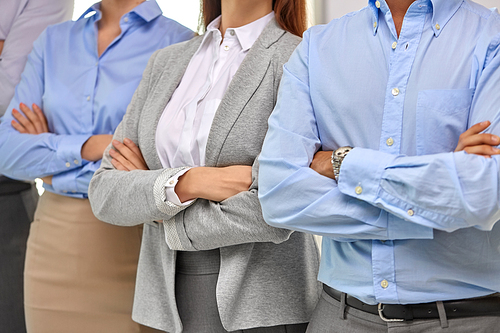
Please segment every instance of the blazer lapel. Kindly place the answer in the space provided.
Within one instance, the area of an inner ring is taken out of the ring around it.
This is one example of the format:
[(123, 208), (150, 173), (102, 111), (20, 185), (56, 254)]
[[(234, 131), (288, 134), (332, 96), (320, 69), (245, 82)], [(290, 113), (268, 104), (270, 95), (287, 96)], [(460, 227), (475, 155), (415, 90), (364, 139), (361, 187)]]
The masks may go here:
[[(156, 130), (160, 118), (167, 104), (171, 98), (175, 90), (178, 86), (184, 74), (191, 59), (198, 49), (203, 39), (203, 36), (199, 36), (186, 43), (184, 48), (180, 48), (177, 53), (172, 55), (166, 63), (162, 65), (164, 69), (159, 78), (151, 89), (151, 94), (143, 112), (151, 113), (148, 118), (154, 117), (154, 123), (145, 121), (148, 125), (141, 143), (145, 147), (156, 147)], [(162, 168), (161, 162), (155, 148), (154, 153), (145, 155), (144, 158), (149, 168), (153, 170)]]
[(208, 166), (216, 166), (218, 158), (224, 143), (230, 131), (243, 109), (259, 86), (263, 79), (270, 65), (273, 54), (273, 50), (269, 48), (285, 33), (273, 19), (266, 27), (249, 51), (232, 80), (216, 112), (207, 142), (205, 164)]

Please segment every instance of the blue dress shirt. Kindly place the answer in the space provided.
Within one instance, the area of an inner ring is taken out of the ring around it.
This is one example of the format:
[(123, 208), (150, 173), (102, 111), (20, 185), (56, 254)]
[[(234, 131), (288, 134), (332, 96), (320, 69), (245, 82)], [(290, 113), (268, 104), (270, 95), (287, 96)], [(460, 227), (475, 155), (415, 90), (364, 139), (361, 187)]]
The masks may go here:
[[(415, 303), (483, 296), (500, 291), (500, 223), (500, 157), (487, 158), (454, 151), (460, 134), (473, 124), (487, 120), (493, 122), (486, 132), (500, 134), (500, 15), (468, 0), (416, 0), (408, 10), (398, 39), (389, 8), (384, 0), (373, 1), (364, 9), (307, 31), (302, 42), (285, 66), (276, 107), (269, 120), (269, 129), (260, 158), (259, 195), (266, 221), (274, 226), (324, 235), (319, 279), (330, 286), (354, 296), (367, 303)], [(309, 166), (317, 150), (334, 150), (341, 146), (356, 146), (343, 161), (338, 183), (313, 171)]]
[[(11, 178), (28, 180), (53, 174), (52, 186), (44, 184), (45, 189), (58, 194), (87, 198), (88, 185), (93, 174), (100, 167), (100, 161), (94, 162), (83, 160), (80, 153), (82, 146), (90, 136), (98, 134), (112, 134), (123, 117), (148, 61), (153, 52), (166, 46), (193, 38), (193, 32), (180, 24), (163, 16), (160, 8), (154, 0), (141, 3), (120, 19), (121, 33), (99, 57), (97, 50), (97, 22), (101, 19), (100, 3), (93, 5), (76, 22), (70, 21), (48, 27), (36, 41), (15, 94), (0, 125), (0, 172)], [(38, 135), (20, 134), (11, 125), (13, 107), (18, 109), (21, 102), (29, 106), (35, 103), (41, 107), (47, 119), (50, 132)]]

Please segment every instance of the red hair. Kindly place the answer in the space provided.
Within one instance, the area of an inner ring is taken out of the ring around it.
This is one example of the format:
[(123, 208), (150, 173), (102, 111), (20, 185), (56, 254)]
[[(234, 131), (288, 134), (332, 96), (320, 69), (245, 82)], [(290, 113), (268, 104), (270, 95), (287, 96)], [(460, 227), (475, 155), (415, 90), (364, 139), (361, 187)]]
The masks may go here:
[[(306, 0), (273, 0), (272, 6), (275, 13), (275, 19), (282, 29), (300, 37), (307, 28), (307, 19)], [(221, 14), (221, 0), (202, 0), (201, 2), (200, 27), (205, 31), (207, 25)]]

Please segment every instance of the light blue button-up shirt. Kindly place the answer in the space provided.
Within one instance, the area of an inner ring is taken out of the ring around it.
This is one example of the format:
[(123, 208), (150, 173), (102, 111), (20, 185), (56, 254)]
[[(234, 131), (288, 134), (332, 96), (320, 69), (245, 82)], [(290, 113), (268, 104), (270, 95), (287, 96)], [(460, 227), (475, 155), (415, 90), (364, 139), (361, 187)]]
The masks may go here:
[[(81, 147), (90, 136), (98, 134), (112, 134), (123, 117), (148, 61), (154, 51), (175, 43), (187, 40), (194, 36), (192, 31), (176, 22), (163, 16), (155, 0), (144, 2), (122, 17), (120, 23), (121, 33), (99, 57), (97, 50), (97, 23), (100, 19), (99, 3), (88, 9), (76, 22), (70, 21), (48, 27), (36, 41), (15, 94), (0, 125), (0, 173), (12, 178), (28, 180), (53, 174), (52, 186), (44, 184), (45, 189), (55, 193), (77, 197), (86, 197), (89, 182), (93, 174), (100, 166), (100, 161), (92, 162), (81, 159)], [(39, 135), (19, 134), (11, 125), (13, 107), (18, 109), (21, 102), (29, 106), (33, 103), (40, 105), (46, 116), (50, 132)]]
[[(369, 1), (368, 7), (307, 31), (302, 42), (285, 66), (276, 107), (269, 121), (269, 129), (260, 158), (259, 193), (265, 219), (270, 225), (324, 235), (319, 279), (330, 286), (354, 296), (367, 303), (415, 303), (475, 297), (500, 291), (500, 222), (500, 157), (487, 158), (454, 151), (460, 134), (473, 124), (487, 120), (493, 123), (486, 131), (500, 135), (500, 15), (468, 0), (417, 0), (409, 7), (398, 39), (390, 11), (385, 1)], [(356, 147), (346, 157), (341, 167), (338, 184), (308, 168), (318, 149), (327, 151), (346, 145)]]

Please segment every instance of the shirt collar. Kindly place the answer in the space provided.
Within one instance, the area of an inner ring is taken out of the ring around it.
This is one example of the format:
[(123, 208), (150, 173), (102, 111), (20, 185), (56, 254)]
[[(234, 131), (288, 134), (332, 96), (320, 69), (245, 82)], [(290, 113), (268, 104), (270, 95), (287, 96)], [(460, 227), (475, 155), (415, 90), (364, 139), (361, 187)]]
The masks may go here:
[[(144, 21), (149, 22), (161, 15), (162, 15), (162, 11), (159, 6), (155, 0), (148, 0), (140, 4), (131, 10), (129, 13), (135, 13), (139, 17), (143, 19)], [(96, 18), (98, 21), (101, 17), (100, 6), (100, 2), (94, 4), (90, 7), (80, 16), (78, 20), (82, 19), (88, 14), (92, 12), (96, 12)]]
[[(463, 0), (436, 0), (420, 1), (418, 0), (414, 2), (426, 2), (430, 3), (432, 12), (432, 28), (436, 37), (438, 37), (443, 29), (451, 18), (462, 4)], [(377, 31), (379, 24), (379, 11), (385, 15), (389, 8), (385, 0), (369, 0), (369, 6), (373, 14), (372, 18), (373, 30), (373, 34), (375, 35)]]
[[(246, 25), (236, 28), (230, 28), (226, 29), (226, 33), (231, 30), (233, 30), (241, 46), (243, 51), (249, 50), (251, 48), (262, 32), (267, 24), (273, 19), (275, 15), (274, 10), (268, 14)], [(210, 23), (207, 27), (207, 31), (206, 35), (212, 34), (219, 29), (220, 25), (221, 16), (219, 16)]]

